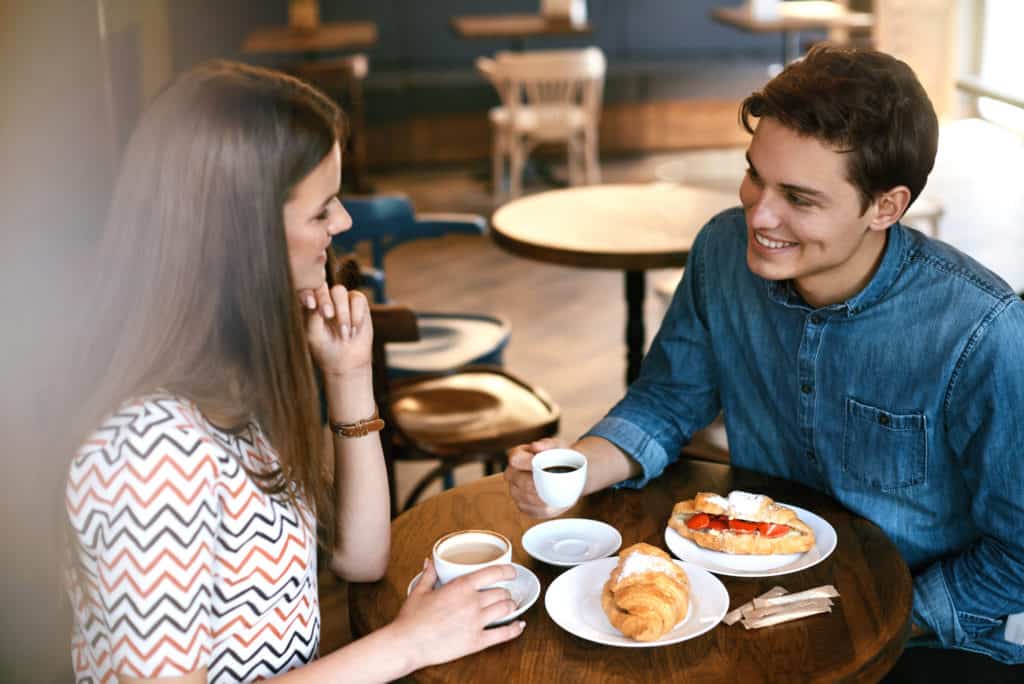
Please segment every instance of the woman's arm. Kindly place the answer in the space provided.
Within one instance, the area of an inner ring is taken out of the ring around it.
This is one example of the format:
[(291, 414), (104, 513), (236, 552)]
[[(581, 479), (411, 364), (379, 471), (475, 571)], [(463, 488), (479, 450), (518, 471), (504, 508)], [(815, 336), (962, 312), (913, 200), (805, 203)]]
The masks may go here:
[[(336, 536), (337, 541), (330, 563), (333, 571), (344, 579), (352, 581), (377, 581), (386, 571), (390, 546), (390, 519), (388, 482), (379, 433), (373, 432), (361, 437), (333, 436)], [(372, 380), (372, 345), (373, 333), (368, 302), (361, 292), (348, 290), (339, 285), (329, 288), (325, 285), (315, 292), (315, 308), (307, 312), (307, 335), (311, 353), (323, 374), (329, 419), (332, 423), (350, 424), (371, 418), (375, 411)]]
[[(351, 684), (392, 681), (423, 667), (450, 661), (520, 636), (526, 622), (516, 621), (499, 627), (485, 628), (488, 624), (512, 612), (516, 605), (505, 588), (483, 589), (515, 578), (515, 569), (510, 565), (491, 566), (457, 579), (435, 590), (436, 573), (432, 563), (427, 561), (420, 581), (412, 591), (395, 620), (379, 630), (307, 665), (272, 679), (283, 684), (321, 684), (335, 682)], [(119, 677), (121, 684), (201, 684), (208, 679), (204, 669), (181, 676), (156, 680)]]
[[(390, 502), (386, 470), (379, 432), (372, 432), (362, 437), (343, 437), (333, 434), (335, 504), (337, 542), (330, 563), (332, 571), (348, 581), (376, 581), (384, 575), (388, 563), (390, 544)], [(340, 378), (325, 378), (329, 417), (332, 422), (346, 424), (369, 418), (374, 414), (375, 407), (372, 389), (372, 373), (367, 366), (364, 371), (353, 371)]]

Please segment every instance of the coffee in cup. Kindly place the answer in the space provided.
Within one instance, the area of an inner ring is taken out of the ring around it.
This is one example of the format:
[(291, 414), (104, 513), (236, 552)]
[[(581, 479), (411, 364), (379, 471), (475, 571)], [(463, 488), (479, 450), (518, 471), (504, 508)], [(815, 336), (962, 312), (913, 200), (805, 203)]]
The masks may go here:
[(557, 448), (543, 451), (536, 454), (532, 461), (533, 480), (538, 494), (545, 503), (555, 508), (566, 508), (571, 506), (577, 501), (583, 490), (586, 481), (587, 467), (587, 459), (583, 454), (571, 449)]
[(446, 583), (463, 575), (491, 565), (511, 563), (511, 544), (505, 536), (497, 532), (486, 530), (466, 530), (446, 534), (434, 544), (432, 555), (436, 571), (442, 584)]

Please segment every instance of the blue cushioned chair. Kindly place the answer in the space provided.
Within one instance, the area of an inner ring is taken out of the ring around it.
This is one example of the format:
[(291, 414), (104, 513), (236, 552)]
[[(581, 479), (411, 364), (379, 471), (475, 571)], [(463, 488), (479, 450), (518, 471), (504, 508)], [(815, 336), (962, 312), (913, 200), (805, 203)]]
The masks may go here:
[[(390, 250), (407, 242), (453, 234), (486, 235), (486, 220), (475, 214), (416, 214), (408, 198), (400, 195), (380, 195), (370, 197), (342, 198), (343, 205), (352, 217), (352, 229), (334, 236), (332, 244), (336, 252), (354, 252), (361, 243), (369, 244), (372, 268), (362, 267), (364, 282), (372, 290), (374, 302), (378, 304), (388, 303), (385, 269), (385, 257)], [(503, 365), (502, 355), (510, 337), (510, 326), (504, 319), (494, 316), (466, 313), (432, 313), (416, 312), (421, 338), (416, 342), (390, 344), (387, 350), (389, 375), (396, 378), (450, 372), (470, 364)]]

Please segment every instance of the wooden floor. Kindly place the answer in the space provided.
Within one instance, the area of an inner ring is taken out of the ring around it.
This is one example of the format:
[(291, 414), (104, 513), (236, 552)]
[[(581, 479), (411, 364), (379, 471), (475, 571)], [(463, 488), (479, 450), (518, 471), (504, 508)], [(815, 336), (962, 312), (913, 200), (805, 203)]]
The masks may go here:
[[(457, 236), (396, 248), (387, 264), (390, 297), (415, 309), (463, 311), (497, 314), (511, 320), (512, 336), (505, 358), (508, 369), (545, 388), (563, 409), (560, 437), (571, 441), (601, 417), (622, 394), (624, 385), (624, 308), (622, 276), (619, 272), (576, 269), (534, 262), (509, 255), (485, 238)], [(1020, 138), (970, 120), (944, 127), (937, 165), (925, 194), (942, 204), (945, 212), (938, 225), (939, 236), (971, 254), (1004, 277), (1018, 292), (1024, 288), (1024, 193), (1019, 192), (1018, 169), (1024, 166), (1024, 146)], [(743, 147), (602, 160), (604, 182), (645, 182), (668, 179), (719, 188), (737, 189), (744, 169)], [(409, 195), (419, 211), (467, 211), (489, 216), (494, 207), (481, 173), (486, 165), (372, 175), (379, 192), (399, 192)], [(344, 586), (324, 574), (322, 578), (323, 653), (348, 640)], [(647, 315), (649, 340), (663, 313), (663, 301), (653, 292), (656, 282), (673, 274), (652, 272), (648, 280)], [(400, 501), (426, 465), (399, 464), (398, 487)], [(479, 466), (466, 466), (457, 473), (456, 482), (481, 476)], [(549, 187), (534, 183), (526, 191), (541, 191)], [(725, 436), (712, 432), (710, 439), (722, 443)]]

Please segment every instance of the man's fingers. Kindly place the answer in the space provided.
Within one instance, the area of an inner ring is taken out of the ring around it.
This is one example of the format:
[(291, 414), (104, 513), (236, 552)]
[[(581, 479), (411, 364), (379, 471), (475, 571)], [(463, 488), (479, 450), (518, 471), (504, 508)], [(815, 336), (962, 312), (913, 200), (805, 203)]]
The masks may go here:
[(520, 445), (511, 449), (508, 454), (508, 467), (518, 470), (528, 471), (532, 468), (531, 464), (534, 456), (533, 452), (528, 450), (530, 445)]

